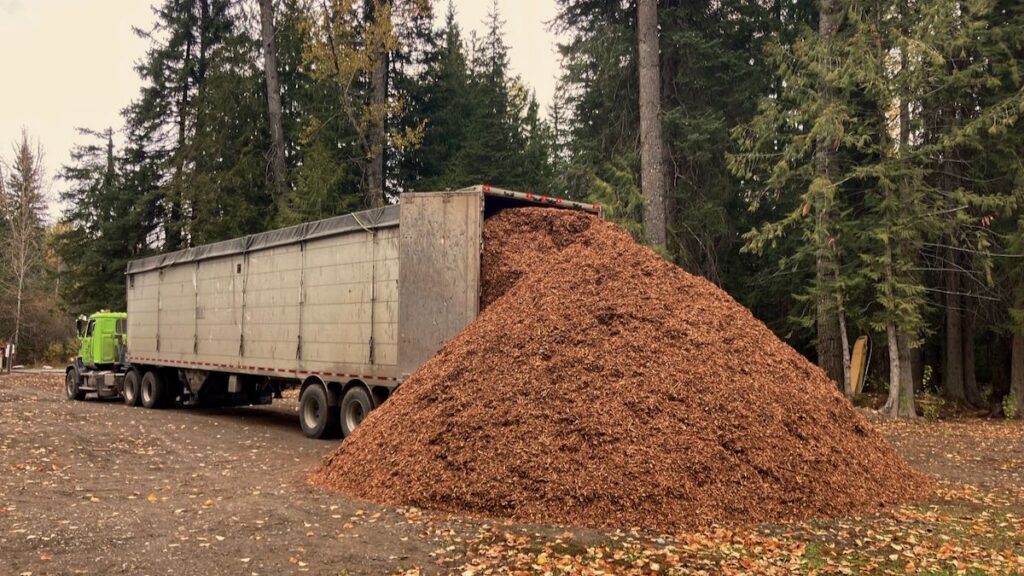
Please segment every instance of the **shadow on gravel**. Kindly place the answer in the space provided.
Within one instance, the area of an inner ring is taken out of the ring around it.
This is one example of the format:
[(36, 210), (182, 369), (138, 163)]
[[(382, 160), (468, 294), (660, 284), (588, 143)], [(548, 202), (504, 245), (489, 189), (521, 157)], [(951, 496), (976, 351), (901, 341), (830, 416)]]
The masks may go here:
[(271, 427), (287, 431), (299, 436), (303, 436), (296, 413), (286, 412), (279, 409), (270, 409), (259, 407), (232, 407), (228, 408), (206, 407), (178, 407), (176, 411), (193, 414), (207, 418), (216, 419), (224, 421), (232, 421), (244, 425), (249, 425)]

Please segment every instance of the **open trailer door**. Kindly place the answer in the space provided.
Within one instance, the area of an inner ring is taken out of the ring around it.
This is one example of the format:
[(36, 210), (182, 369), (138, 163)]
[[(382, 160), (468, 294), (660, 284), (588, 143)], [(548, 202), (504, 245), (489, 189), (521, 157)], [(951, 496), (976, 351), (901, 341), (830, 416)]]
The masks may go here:
[(479, 310), (480, 264), (483, 218), (483, 195), (476, 191), (407, 193), (401, 198), (399, 277), (399, 342), (398, 353), (399, 373), (403, 379), (433, 355), (446, 341), (458, 333), (475, 318)]
[(398, 355), (399, 373), (403, 379), (437, 352), (447, 340), (451, 339), (476, 318), (479, 312), (481, 256), (483, 239), (483, 220), (501, 209), (534, 205), (586, 211), (600, 215), (600, 206), (530, 193), (512, 191), (481, 185), (456, 191), (408, 193), (401, 196), (399, 278), (399, 338)]

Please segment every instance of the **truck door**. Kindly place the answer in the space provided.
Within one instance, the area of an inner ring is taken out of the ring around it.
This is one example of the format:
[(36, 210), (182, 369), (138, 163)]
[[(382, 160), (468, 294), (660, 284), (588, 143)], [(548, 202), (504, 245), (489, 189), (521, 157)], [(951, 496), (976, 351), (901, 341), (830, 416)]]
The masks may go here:
[(115, 360), (115, 326), (116, 320), (111, 318), (106, 318), (98, 324), (94, 330), (93, 340), (95, 344), (94, 348), (95, 350), (93, 360), (96, 364), (112, 364)]
[(92, 366), (94, 363), (93, 338), (96, 323), (95, 319), (90, 319), (85, 329), (84, 334), (81, 335), (81, 343), (80, 352), (83, 364), (87, 366)]

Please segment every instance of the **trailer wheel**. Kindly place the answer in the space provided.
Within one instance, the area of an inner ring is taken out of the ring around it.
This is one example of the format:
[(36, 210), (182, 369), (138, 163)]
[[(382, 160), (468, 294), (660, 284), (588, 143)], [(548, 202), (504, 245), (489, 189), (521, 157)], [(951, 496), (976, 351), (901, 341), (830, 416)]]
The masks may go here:
[(319, 439), (332, 437), (337, 434), (338, 422), (338, 412), (330, 407), (326, 390), (321, 384), (313, 384), (306, 387), (303, 391), (300, 398), (299, 415), (301, 427), (306, 436)]
[(66, 388), (66, 393), (68, 400), (80, 401), (85, 398), (86, 393), (79, 388), (80, 378), (76, 368), (72, 368), (66, 372), (66, 378), (65, 382)]
[(368, 391), (362, 386), (356, 385), (351, 387), (346, 391), (341, 404), (341, 417), (342, 433), (345, 438), (351, 434), (362, 421), (366, 418), (373, 407), (373, 403)]
[(147, 371), (141, 380), (140, 391), (141, 402), (144, 407), (150, 409), (158, 409), (164, 407), (166, 395), (164, 383), (159, 374), (155, 371)]
[(140, 402), (140, 379), (137, 370), (129, 370), (125, 376), (123, 386), (123, 395), (124, 403), (129, 406), (138, 406)]

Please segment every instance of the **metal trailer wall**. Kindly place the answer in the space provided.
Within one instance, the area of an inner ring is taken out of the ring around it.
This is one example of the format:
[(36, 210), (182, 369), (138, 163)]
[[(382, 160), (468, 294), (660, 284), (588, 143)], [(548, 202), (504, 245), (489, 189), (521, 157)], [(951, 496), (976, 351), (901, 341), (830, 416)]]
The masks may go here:
[(317, 375), (328, 381), (362, 380), (368, 384), (392, 387), (398, 383), (398, 285), (399, 237), (396, 207), (341, 217), (328, 226), (321, 222), (132, 262), (128, 267), (127, 294), (129, 358), (134, 363), (291, 378)]
[(362, 381), (370, 386), (395, 387), (478, 315), (483, 221), (485, 214), (511, 206), (538, 204), (600, 213), (599, 206), (480, 186), (459, 191), (403, 194), (402, 204), (333, 218), (129, 262), (127, 270), (128, 356), (131, 363), (295, 379), (317, 376), (327, 382)]

